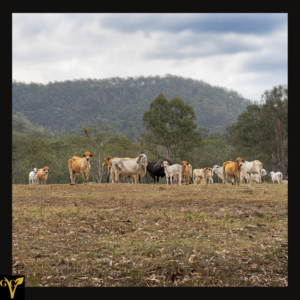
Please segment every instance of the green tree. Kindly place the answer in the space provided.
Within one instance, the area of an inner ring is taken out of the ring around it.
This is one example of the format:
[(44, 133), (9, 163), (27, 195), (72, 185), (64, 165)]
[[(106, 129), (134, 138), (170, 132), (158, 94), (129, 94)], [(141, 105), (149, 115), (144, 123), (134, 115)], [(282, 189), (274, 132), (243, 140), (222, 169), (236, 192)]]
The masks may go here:
[(201, 136), (200, 132), (196, 131), (197, 125), (194, 121), (196, 117), (194, 109), (189, 104), (184, 102), (178, 97), (173, 97), (169, 102), (167, 99), (161, 92), (150, 104), (150, 109), (144, 112), (143, 121), (143, 125), (145, 126), (145, 130), (141, 137), (143, 144), (148, 148), (154, 150), (159, 148), (160, 146), (163, 151), (164, 156), (174, 162), (178, 159), (187, 159), (186, 154), (191, 151), (201, 143)]

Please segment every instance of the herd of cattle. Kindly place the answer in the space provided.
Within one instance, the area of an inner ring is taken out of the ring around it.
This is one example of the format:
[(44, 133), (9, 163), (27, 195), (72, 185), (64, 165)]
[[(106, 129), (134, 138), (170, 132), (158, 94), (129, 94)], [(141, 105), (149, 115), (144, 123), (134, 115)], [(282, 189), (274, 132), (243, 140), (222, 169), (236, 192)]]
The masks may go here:
[[(200, 169), (196, 169), (192, 170), (192, 166), (186, 161), (182, 161), (181, 165), (177, 164), (173, 164), (167, 159), (157, 162), (148, 162), (147, 157), (145, 153), (141, 153), (138, 157), (134, 158), (105, 157), (102, 167), (108, 167), (109, 175), (106, 181), (111, 183), (120, 182), (123, 175), (131, 182), (140, 183), (140, 179), (149, 173), (155, 182), (159, 183), (159, 177), (163, 178), (166, 175), (167, 183), (172, 185), (175, 182), (180, 185), (184, 182), (187, 186), (192, 178), (194, 184), (200, 184), (213, 183), (213, 171), (222, 179), (224, 185), (227, 180), (231, 180), (232, 184), (236, 184), (237, 180), (242, 183), (249, 183), (251, 182), (262, 183), (262, 176), (268, 175), (262, 164), (258, 159), (250, 162), (238, 157), (235, 162), (229, 161), (224, 162), (222, 166), (215, 165), (213, 168), (207, 167)], [(75, 174), (81, 174), (83, 182), (89, 183), (89, 177), (91, 166), (89, 160), (94, 156), (87, 150), (81, 157), (73, 156), (68, 162), (68, 166), (70, 174), (70, 184), (75, 186)], [(46, 184), (50, 168), (46, 166), (41, 169), (34, 168), (29, 174), (29, 184), (39, 184), (40, 180), (42, 184)], [(272, 183), (288, 183), (286, 180), (282, 180), (282, 172), (269, 172)]]

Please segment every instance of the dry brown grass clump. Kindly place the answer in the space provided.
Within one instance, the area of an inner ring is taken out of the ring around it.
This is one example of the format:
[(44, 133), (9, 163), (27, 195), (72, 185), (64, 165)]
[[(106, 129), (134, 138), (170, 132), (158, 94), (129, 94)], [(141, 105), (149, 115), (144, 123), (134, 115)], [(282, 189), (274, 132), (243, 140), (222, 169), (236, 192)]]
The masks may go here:
[(256, 184), (233, 186), (220, 184), (180, 186), (133, 184), (125, 184), (92, 184), (31, 186), (13, 185), (13, 275), (20, 274), (26, 275), (26, 286), (272, 286), (287, 286), (287, 185)]

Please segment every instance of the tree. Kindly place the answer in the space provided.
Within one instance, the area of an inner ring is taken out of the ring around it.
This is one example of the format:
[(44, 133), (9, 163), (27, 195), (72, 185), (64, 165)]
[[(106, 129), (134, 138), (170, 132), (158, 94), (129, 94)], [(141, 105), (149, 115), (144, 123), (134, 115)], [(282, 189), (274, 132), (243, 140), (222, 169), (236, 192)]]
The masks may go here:
[(94, 124), (93, 127), (89, 128), (84, 128), (84, 132), (87, 138), (89, 149), (90, 152), (94, 155), (94, 159), (95, 163), (91, 162), (91, 164), (95, 165), (96, 169), (96, 171), (95, 172), (93, 167), (91, 168), (90, 175), (98, 181), (98, 183), (101, 183), (103, 172), (102, 162), (103, 158), (102, 152), (103, 148), (110, 138), (115, 135), (116, 131), (115, 126), (111, 127), (110, 128), (106, 122), (102, 126), (98, 127)]
[(161, 92), (150, 104), (150, 109), (144, 112), (143, 119), (143, 125), (145, 126), (145, 130), (141, 137), (143, 143), (147, 148), (155, 150), (154, 148), (161, 146), (165, 157), (174, 161), (181, 158), (185, 158), (186, 153), (191, 151), (191, 150), (201, 143), (201, 133), (196, 131), (197, 125), (194, 121), (196, 117), (194, 109), (189, 104), (184, 102), (178, 97), (173, 97), (169, 102), (167, 99)]

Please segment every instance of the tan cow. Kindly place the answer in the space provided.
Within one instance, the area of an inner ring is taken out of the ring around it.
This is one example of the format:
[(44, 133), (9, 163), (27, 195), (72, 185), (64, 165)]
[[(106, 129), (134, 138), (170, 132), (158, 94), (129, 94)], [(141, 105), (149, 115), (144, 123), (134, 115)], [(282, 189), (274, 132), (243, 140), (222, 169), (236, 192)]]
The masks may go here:
[[(114, 177), (114, 173), (113, 169), (109, 164), (112, 160), (117, 158), (118, 157), (110, 158), (108, 155), (104, 160), (102, 166), (104, 167), (108, 167), (109, 172), (110, 174), (110, 176), (107, 182), (112, 182), (112, 181)], [(133, 176), (127, 176), (128, 183), (130, 179), (132, 184), (133, 182), (133, 177), (135, 181), (136, 184), (137, 180), (137, 176), (135, 175), (131, 175)], [(119, 178), (119, 183), (121, 180), (122, 175), (120, 173)], [(127, 159), (129, 159), (128, 156)]]
[(243, 162), (245, 162), (242, 158), (238, 157), (235, 162), (229, 161), (224, 162), (223, 164), (223, 168), (224, 184), (225, 184), (227, 178), (231, 179), (232, 181), (232, 186), (235, 182), (236, 185), (236, 178), (239, 178), (240, 176), (241, 169), (240, 164)]
[(208, 167), (206, 167), (204, 168), (205, 176), (205, 181), (206, 181), (208, 177), (208, 183), (213, 183), (213, 172), (212, 168)]
[(42, 169), (38, 169), (37, 174), (37, 184), (39, 184), (40, 179), (42, 184), (46, 184), (48, 177), (48, 173), (51, 169), (47, 166), (46, 166)]
[(189, 185), (190, 174), (190, 170), (189, 163), (185, 161), (182, 161), (181, 165), (182, 169), (182, 180), (186, 182), (184, 183), (187, 185)]
[(82, 158), (75, 156), (72, 157), (68, 162), (69, 169), (71, 182), (70, 185), (75, 185), (75, 175), (76, 173), (81, 174), (83, 182), (84, 183), (85, 182), (84, 173), (86, 176), (86, 180), (88, 184), (89, 182), (89, 175), (91, 167), (89, 161), (90, 157), (95, 157), (88, 151), (86, 151), (82, 156)]

